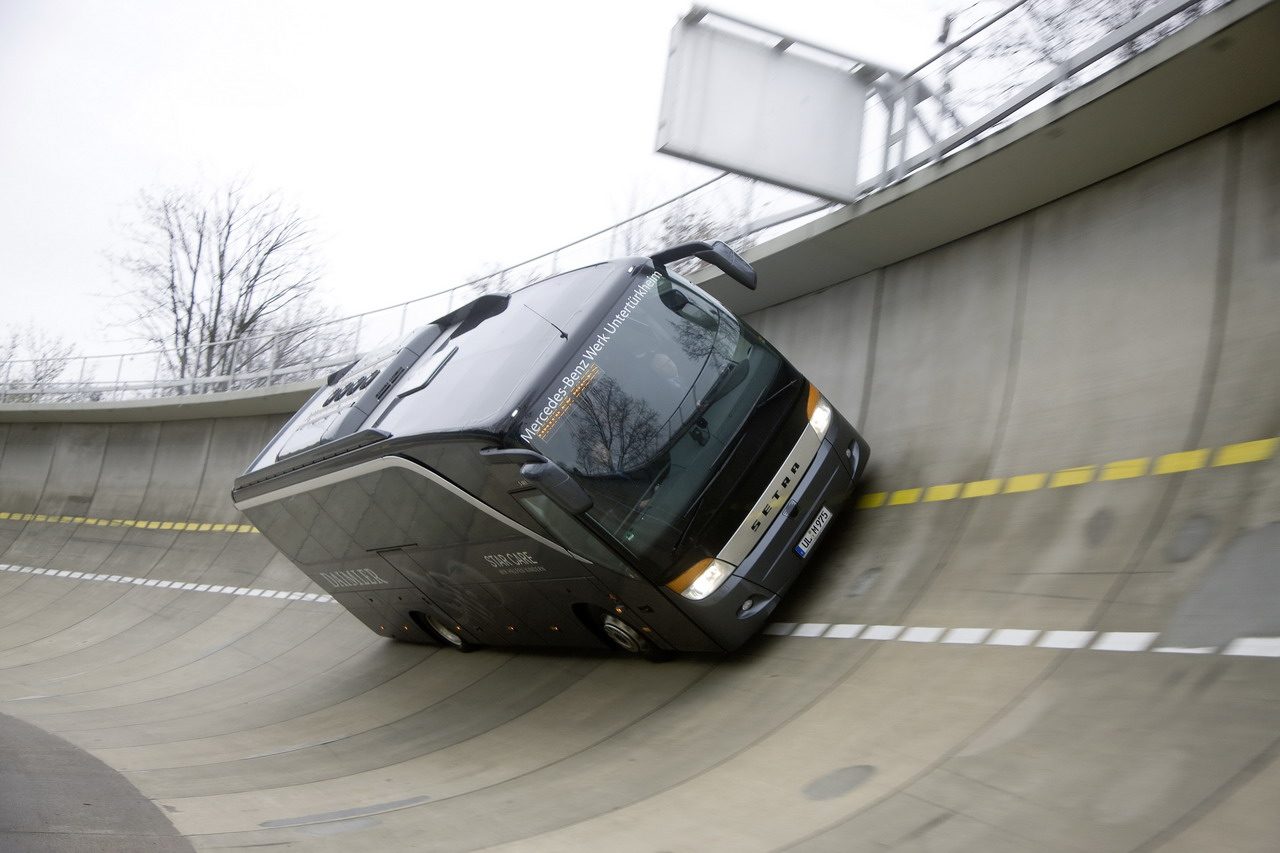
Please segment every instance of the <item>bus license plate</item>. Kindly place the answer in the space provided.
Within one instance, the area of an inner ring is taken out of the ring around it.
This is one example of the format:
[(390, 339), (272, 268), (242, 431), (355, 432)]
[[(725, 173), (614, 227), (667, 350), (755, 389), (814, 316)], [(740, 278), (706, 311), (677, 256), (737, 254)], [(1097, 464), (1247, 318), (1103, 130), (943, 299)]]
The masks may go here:
[(832, 517), (832, 512), (824, 506), (819, 513), (805, 534), (795, 548), (796, 553), (802, 558), (806, 556), (818, 539), (827, 524)]

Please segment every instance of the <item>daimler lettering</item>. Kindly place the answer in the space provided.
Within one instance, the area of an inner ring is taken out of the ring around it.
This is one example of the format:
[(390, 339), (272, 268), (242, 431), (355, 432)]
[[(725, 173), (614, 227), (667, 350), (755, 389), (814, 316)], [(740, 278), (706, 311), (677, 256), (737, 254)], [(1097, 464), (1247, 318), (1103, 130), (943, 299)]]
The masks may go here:
[(322, 580), (330, 587), (353, 587), (385, 584), (390, 583), (371, 569), (362, 568), (319, 573)]

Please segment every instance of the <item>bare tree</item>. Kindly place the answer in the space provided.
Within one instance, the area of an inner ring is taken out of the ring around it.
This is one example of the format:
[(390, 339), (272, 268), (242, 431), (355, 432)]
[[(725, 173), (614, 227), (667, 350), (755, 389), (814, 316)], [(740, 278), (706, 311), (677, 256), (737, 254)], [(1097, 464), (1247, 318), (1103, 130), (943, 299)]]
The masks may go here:
[(579, 415), (574, 423), (574, 441), (577, 448), (578, 469), (589, 476), (625, 471), (644, 464), (651, 458), (658, 441), (657, 413), (647, 401), (640, 397), (628, 395), (613, 378), (603, 376), (591, 384), (578, 398)]
[(72, 359), (77, 358), (77, 346), (61, 338), (28, 326), (9, 331), (8, 336), (0, 341), (0, 384), (0, 402), (33, 402), (39, 400), (54, 402), (75, 398), (75, 389), (57, 387), (65, 375)]
[(114, 259), (135, 284), (132, 321), (146, 340), (164, 348), (167, 371), (176, 378), (217, 377), (246, 372), (272, 372), (344, 353), (352, 342), (333, 325), (321, 326), (332, 314), (316, 304), (318, 272), (313, 256), (313, 233), (308, 222), (274, 195), (251, 198), (242, 184), (232, 184), (204, 198), (191, 191), (171, 190), (158, 195), (143, 193), (139, 200), (140, 219), (133, 231), (133, 251)]
[[(658, 211), (658, 215), (634, 219), (620, 226), (619, 236), (625, 255), (644, 254), (690, 241), (726, 240), (736, 251), (742, 252), (754, 245), (754, 235), (733, 236), (739, 234), (749, 225), (752, 214), (752, 199), (753, 183), (749, 183), (737, 199), (720, 198), (707, 201), (685, 196)], [(676, 272), (687, 274), (698, 268), (702, 263), (694, 258), (671, 265)]]
[[(958, 56), (950, 62), (951, 66), (970, 61), (965, 75), (970, 84), (950, 94), (957, 105), (981, 110), (1017, 91), (1053, 67), (1061, 65), (1074, 54), (1160, 4), (1158, 0), (1031, 0), (985, 34), (958, 49)], [(1203, 0), (1116, 49), (1112, 62), (1128, 60), (1196, 18), (1221, 5), (1224, 0)], [(963, 0), (944, 4), (948, 8), (943, 31), (955, 38), (1008, 5), (994, 0)]]
[[(755, 182), (751, 180), (734, 195), (723, 194), (707, 199), (684, 195), (660, 207), (637, 214), (637, 195), (633, 192), (630, 205), (632, 211), (607, 233), (609, 257), (643, 255), (681, 243), (700, 240), (725, 240), (740, 253), (755, 244), (755, 235), (740, 235), (753, 217)], [(602, 244), (585, 240), (508, 268), (496, 263), (487, 264), (468, 279), (472, 294), (508, 293), (572, 267), (575, 262), (599, 257), (588, 253)], [(700, 266), (701, 261), (690, 259), (672, 265), (677, 272), (687, 273)]]
[(542, 274), (538, 267), (523, 267), (519, 265), (512, 267), (504, 267), (497, 263), (490, 263), (468, 279), (475, 296), (491, 293), (504, 294), (513, 292), (550, 274)]
[(655, 230), (650, 236), (652, 248), (658, 249), (693, 241), (718, 239), (723, 236), (726, 228), (721, 216), (706, 206), (697, 203), (687, 197), (674, 203), (664, 210)]

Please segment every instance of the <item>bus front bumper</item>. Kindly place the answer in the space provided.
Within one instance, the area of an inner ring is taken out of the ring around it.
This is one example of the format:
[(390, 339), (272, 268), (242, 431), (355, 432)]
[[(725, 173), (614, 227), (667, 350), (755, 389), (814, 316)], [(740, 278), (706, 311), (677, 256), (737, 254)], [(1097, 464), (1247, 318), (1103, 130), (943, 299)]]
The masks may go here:
[[(678, 602), (688, 611), (697, 611), (697, 623), (726, 651), (736, 649), (765, 627), (782, 597), (812, 560), (822, 541), (829, 536), (837, 514), (847, 501), (866, 464), (868, 453), (867, 444), (850, 424), (837, 414), (810, 467), (780, 516), (734, 573), (713, 593), (704, 600)], [(802, 555), (797, 548), (824, 509), (832, 515), (817, 538)]]

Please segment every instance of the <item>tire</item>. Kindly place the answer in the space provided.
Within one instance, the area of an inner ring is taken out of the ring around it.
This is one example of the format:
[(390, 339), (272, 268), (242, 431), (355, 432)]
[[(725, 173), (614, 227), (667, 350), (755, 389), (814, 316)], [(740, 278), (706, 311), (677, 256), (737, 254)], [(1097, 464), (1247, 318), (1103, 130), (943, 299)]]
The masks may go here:
[(651, 641), (625, 621), (612, 614), (604, 613), (600, 621), (600, 629), (613, 645), (629, 655), (640, 656), (655, 662), (665, 661), (671, 658), (671, 652), (657, 648)]
[(425, 632), (432, 635), (442, 644), (463, 652), (469, 652), (479, 647), (462, 638), (454, 629), (432, 614), (414, 611), (410, 615), (416, 624)]

